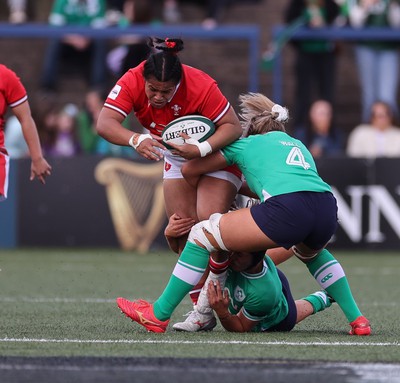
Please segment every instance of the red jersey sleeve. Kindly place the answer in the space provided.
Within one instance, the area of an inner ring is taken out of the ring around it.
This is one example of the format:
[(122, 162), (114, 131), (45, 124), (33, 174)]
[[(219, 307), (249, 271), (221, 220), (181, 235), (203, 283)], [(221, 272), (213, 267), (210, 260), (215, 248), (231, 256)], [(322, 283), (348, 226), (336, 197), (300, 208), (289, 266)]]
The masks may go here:
[(200, 111), (202, 115), (207, 116), (216, 124), (227, 112), (229, 110), (230, 104), (220, 90), (216, 83), (215, 83), (210, 87), (209, 91), (206, 95)]
[[(207, 74), (195, 68), (184, 65), (184, 76), (182, 93), (178, 91), (177, 94), (177, 98), (185, 105), (184, 110), (187, 112), (182, 114), (190, 114), (197, 113), (209, 118), (216, 124), (227, 112), (230, 106), (229, 102), (220, 90), (216, 81)], [(185, 99), (185, 103), (183, 102), (183, 98)]]
[(143, 98), (145, 85), (143, 75), (142, 76), (144, 62), (137, 67), (131, 69), (122, 76), (117, 82), (108, 95), (104, 105), (105, 106), (114, 110), (120, 113), (125, 117), (129, 115), (132, 111), (137, 109), (137, 103)]
[(13, 107), (17, 106), (22, 103), (27, 99), (27, 94), (25, 89), (19, 78), (16, 73), (11, 70), (4, 65), (0, 65), (0, 130), (4, 130), (4, 117), (8, 106)]

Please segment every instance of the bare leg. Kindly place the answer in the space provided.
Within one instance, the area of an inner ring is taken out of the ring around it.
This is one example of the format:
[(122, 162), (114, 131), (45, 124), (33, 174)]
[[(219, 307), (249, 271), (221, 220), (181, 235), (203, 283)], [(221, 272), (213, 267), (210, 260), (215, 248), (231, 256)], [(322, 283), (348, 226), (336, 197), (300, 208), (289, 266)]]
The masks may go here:
[[(163, 186), (165, 205), (166, 213), (168, 218), (175, 213), (183, 218), (191, 217), (198, 223), (198, 219), (196, 211), (196, 189), (191, 186), (183, 179), (165, 179), (163, 182)], [(178, 238), (179, 255), (186, 244), (187, 235)]]
[(279, 265), (280, 264), (291, 258), (294, 254), (292, 250), (291, 249), (287, 250), (283, 247), (279, 247), (279, 248), (270, 249), (267, 251), (267, 255), (271, 258), (275, 265)]
[(314, 311), (313, 307), (310, 302), (302, 299), (301, 300), (297, 300), (295, 301), (297, 310), (297, 317), (296, 324), (300, 322), (314, 313)]

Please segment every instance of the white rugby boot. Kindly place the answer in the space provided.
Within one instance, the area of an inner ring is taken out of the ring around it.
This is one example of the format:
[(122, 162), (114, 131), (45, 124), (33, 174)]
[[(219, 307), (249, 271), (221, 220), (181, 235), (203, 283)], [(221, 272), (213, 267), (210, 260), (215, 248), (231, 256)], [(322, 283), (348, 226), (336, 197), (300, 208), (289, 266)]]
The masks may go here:
[(218, 280), (220, 284), (222, 290), (224, 289), (225, 283), (227, 276), (227, 270), (222, 273), (218, 274), (214, 274), (214, 273), (210, 271), (208, 276), (202, 288), (197, 301), (197, 311), (202, 314), (206, 314), (212, 310), (209, 304), (207, 294), (208, 284), (209, 286), (210, 281), (214, 282), (214, 283)]
[(217, 323), (216, 319), (212, 310), (211, 309), (206, 313), (199, 313), (195, 305), (193, 311), (189, 312), (185, 321), (176, 323), (172, 326), (174, 330), (178, 331), (191, 332), (205, 331), (209, 331), (213, 330)]

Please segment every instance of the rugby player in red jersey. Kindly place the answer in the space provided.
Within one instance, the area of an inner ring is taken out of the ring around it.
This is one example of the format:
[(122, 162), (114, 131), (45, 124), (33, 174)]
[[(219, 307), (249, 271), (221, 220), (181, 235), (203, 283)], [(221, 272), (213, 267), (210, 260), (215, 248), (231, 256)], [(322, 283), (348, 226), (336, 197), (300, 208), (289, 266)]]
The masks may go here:
[(5, 115), (9, 106), (20, 123), (24, 138), (28, 146), (31, 159), (32, 158), (30, 178), (32, 180), (36, 178), (44, 184), (47, 176), (51, 174), (51, 167), (44, 158), (42, 152), (36, 125), (32, 117), (29, 103), (27, 93), (22, 83), (16, 73), (4, 65), (0, 64), (0, 201), (5, 199), (7, 196), (9, 173), (9, 156), (5, 146), (4, 137)]
[[(203, 176), (196, 189), (191, 187), (182, 176), (181, 167), (189, 159), (207, 156), (239, 138), (243, 133), (238, 117), (227, 99), (220, 90), (216, 81), (203, 71), (181, 63), (178, 54), (183, 48), (183, 41), (179, 39), (150, 39), (149, 44), (155, 51), (142, 63), (126, 72), (117, 82), (107, 97), (97, 123), (97, 133), (110, 142), (119, 145), (131, 146), (146, 159), (158, 161), (164, 157), (164, 177), (163, 184), (165, 205), (168, 219), (174, 212), (182, 218), (192, 218), (195, 222), (208, 218), (212, 213), (228, 211), (241, 185), (241, 174), (235, 166)], [(185, 144), (172, 151), (166, 149), (159, 138), (166, 125), (176, 119), (188, 115), (200, 115), (209, 118), (214, 124), (216, 129), (214, 134), (206, 140), (196, 145)], [(150, 133), (144, 134), (134, 133), (122, 126), (122, 122), (130, 113), (134, 114), (139, 122)], [(190, 292), (194, 304), (201, 287)], [(179, 251), (183, 249), (186, 239), (186, 234), (179, 240)]]

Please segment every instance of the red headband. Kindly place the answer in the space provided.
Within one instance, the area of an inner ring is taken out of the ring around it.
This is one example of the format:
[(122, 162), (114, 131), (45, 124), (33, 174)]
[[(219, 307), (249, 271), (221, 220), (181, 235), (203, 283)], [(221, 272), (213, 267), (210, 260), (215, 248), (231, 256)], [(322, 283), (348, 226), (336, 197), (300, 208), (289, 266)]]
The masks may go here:
[(170, 42), (168, 38), (166, 38), (165, 41), (166, 46), (169, 48), (174, 48), (176, 46), (176, 42), (171, 41)]

